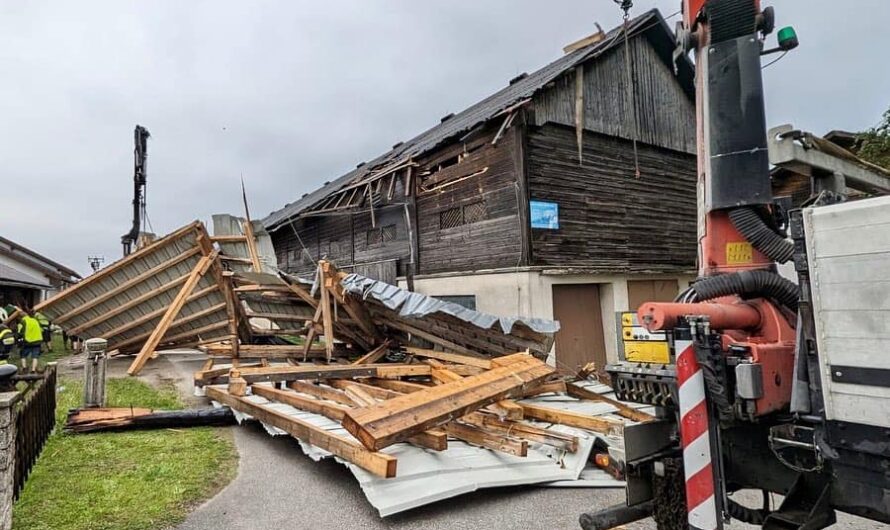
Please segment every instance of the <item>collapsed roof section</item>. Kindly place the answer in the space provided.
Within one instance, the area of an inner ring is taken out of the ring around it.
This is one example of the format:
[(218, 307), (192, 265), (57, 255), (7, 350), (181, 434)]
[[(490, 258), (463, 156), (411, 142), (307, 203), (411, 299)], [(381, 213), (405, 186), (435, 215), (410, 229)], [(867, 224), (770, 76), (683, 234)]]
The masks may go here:
[(137, 374), (156, 350), (209, 345), (209, 354), (230, 357), (249, 357), (272, 358), (326, 358), (368, 354), (380, 358), (403, 346), (437, 347), (457, 352), (495, 357), (527, 350), (542, 357), (550, 350), (557, 323), (536, 319), (501, 318), (474, 311), (358, 276), (339, 272), (330, 262), (320, 261), (315, 285), (277, 271), (267, 233), (259, 226), (232, 216), (213, 216), (217, 234), (211, 237), (198, 220), (121, 259), (36, 307), (69, 333), (82, 338), (106, 338), (109, 349), (122, 354), (137, 354), (128, 372)]

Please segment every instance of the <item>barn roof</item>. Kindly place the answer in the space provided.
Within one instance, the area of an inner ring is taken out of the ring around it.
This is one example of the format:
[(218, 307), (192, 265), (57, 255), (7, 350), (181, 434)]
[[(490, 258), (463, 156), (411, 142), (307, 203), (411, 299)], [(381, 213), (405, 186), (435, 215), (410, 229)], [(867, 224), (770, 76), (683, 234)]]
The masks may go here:
[[(365, 177), (381, 167), (422, 155), (450, 140), (469, 131), (506, 111), (515, 105), (533, 96), (552, 81), (581, 63), (600, 56), (622, 44), (624, 38), (623, 25), (610, 30), (604, 39), (566, 54), (555, 61), (524, 77), (516, 79), (508, 86), (457, 114), (443, 119), (440, 123), (412, 139), (394, 146), (392, 150), (330, 182), (267, 216), (262, 222), (267, 229), (274, 230), (338, 190)], [(674, 36), (658, 9), (653, 9), (629, 21), (629, 36), (643, 35), (651, 42), (661, 59), (673, 68)], [(684, 58), (677, 70), (677, 79), (690, 97), (694, 99), (694, 71), (691, 62)]]

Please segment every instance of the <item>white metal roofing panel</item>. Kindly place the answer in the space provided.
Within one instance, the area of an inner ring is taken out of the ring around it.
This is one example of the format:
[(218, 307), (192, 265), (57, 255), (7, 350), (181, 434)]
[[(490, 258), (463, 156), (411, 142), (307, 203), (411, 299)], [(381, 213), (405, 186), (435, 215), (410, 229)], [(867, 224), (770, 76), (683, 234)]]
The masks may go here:
[[(337, 457), (337, 461), (347, 466), (356, 478), (367, 499), (384, 517), (484, 488), (521, 485), (540, 484), (562, 487), (623, 487), (624, 483), (604, 474), (587, 469), (584, 480), (573, 484), (583, 473), (598, 434), (561, 425), (546, 425), (536, 422), (528, 422), (579, 437), (579, 450), (572, 454), (544, 444), (529, 443), (527, 457), (519, 457), (473, 446), (450, 438), (446, 451), (435, 451), (403, 443), (395, 444), (381, 451), (398, 459), (397, 476), (393, 478), (381, 478)], [(299, 419), (348, 439), (356, 439), (337, 422), (323, 416), (303, 411), (286, 404), (270, 401), (260, 396), (252, 395), (245, 398), (250, 401)], [(603, 403), (585, 402), (583, 407), (570, 397), (558, 400), (539, 397), (526, 401), (581, 411), (593, 411), (612, 412), (615, 408)], [(305, 454), (316, 461), (332, 456), (329, 452), (301, 441), (300, 445)], [(287, 435), (285, 431), (264, 424), (270, 435)], [(235, 411), (236, 418), (241, 422), (250, 416)], [(609, 443), (616, 443), (615, 438), (602, 438)], [(603, 384), (592, 388), (609, 390)]]

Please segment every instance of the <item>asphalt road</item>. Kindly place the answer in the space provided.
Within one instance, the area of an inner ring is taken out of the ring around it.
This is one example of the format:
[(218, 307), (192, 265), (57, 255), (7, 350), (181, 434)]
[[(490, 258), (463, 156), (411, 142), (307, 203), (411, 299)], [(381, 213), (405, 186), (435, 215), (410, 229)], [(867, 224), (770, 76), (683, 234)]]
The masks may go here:
[[(347, 468), (331, 460), (315, 462), (304, 455), (296, 441), (288, 437), (271, 437), (254, 421), (238, 427), (231, 427), (240, 456), (238, 474), (235, 480), (214, 497), (191, 513), (177, 530), (279, 530), (295, 528), (310, 528), (314, 530), (361, 529), (438, 530), (520, 529), (527, 530), (578, 529), (579, 514), (624, 502), (624, 493), (622, 489), (553, 488), (521, 487), (482, 490), (383, 519), (366, 500), (357, 482)], [(192, 405), (200, 406), (207, 401), (191, 396), (191, 375), (203, 362), (202, 356), (191, 354), (163, 355), (149, 363), (141, 376), (152, 382), (173, 381)], [(840, 523), (833, 528), (845, 530), (890, 530), (890, 526), (840, 514)], [(655, 530), (654, 522), (645, 521), (624, 527), (628, 530)], [(126, 360), (114, 360), (108, 371), (116, 376), (125, 370)], [(755, 506), (759, 495), (740, 495), (740, 501)], [(727, 527), (733, 530), (754, 528), (741, 523)]]

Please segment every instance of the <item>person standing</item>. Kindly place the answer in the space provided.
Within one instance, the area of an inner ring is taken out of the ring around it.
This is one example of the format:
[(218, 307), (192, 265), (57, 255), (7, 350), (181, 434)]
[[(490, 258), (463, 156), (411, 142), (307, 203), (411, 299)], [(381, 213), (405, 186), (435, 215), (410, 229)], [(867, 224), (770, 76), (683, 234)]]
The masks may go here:
[(19, 339), (21, 342), (21, 347), (20, 354), (23, 371), (28, 370), (27, 361), (29, 357), (32, 361), (31, 371), (36, 373), (38, 365), (38, 359), (41, 353), (41, 345), (43, 342), (43, 331), (38, 320), (35, 318), (33, 309), (29, 307), (24, 310), (25, 314), (19, 319), (18, 330)]
[(44, 346), (43, 351), (48, 352), (51, 350), (51, 342), (52, 338), (51, 323), (48, 317), (43, 314), (42, 312), (36, 311), (33, 316), (38, 322), (41, 328)]
[(9, 356), (16, 342), (15, 335), (11, 329), (4, 324), (0, 324), (0, 365), (6, 364)]

